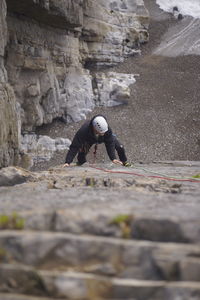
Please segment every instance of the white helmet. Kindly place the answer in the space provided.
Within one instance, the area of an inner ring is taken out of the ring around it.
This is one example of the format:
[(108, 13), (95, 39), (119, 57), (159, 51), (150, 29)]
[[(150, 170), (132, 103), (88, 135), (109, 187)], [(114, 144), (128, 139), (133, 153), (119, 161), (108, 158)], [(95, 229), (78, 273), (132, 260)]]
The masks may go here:
[(108, 125), (104, 117), (100, 116), (98, 116), (94, 118), (92, 122), (92, 124), (96, 131), (100, 133), (104, 133), (108, 131)]

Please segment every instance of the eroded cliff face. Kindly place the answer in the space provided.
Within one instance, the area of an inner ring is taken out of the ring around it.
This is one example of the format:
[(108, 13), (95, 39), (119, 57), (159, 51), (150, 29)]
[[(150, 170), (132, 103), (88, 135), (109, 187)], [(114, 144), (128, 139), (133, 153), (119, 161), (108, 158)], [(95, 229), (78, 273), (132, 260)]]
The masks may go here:
[(0, 167), (9, 165), (10, 164), (14, 164), (17, 158), (18, 154), (19, 142), (18, 138), (19, 138), (18, 132), (19, 126), (19, 121), (17, 113), (17, 105), (13, 89), (8, 82), (7, 73), (4, 64), (5, 48), (7, 41), (7, 35), (6, 12), (6, 4), (4, 0), (0, 1), (0, 123), (1, 121), (0, 128)]
[[(1, 122), (5, 125), (1, 126), (2, 137), (6, 131), (7, 141), (1, 140), (2, 145), (8, 144), (5, 151), (9, 152), (11, 143), (18, 149), (18, 132), (32, 132), (38, 126), (52, 122), (54, 118), (61, 117), (68, 122), (81, 120), (86, 117), (87, 112), (91, 111), (99, 102), (98, 90), (94, 90), (93, 79), (88, 68), (90, 65), (110, 66), (123, 61), (125, 56), (132, 55), (139, 51), (139, 44), (148, 41), (148, 15), (142, 0), (127, 1), (83, 0), (24, 0), (19, 2), (15, 0), (4, 0), (1, 4), (1, 39), (0, 43), (1, 59), (1, 85), (2, 97)], [(1, 165), (8, 165), (0, 157)], [(5, 105), (6, 101), (10, 104)]]

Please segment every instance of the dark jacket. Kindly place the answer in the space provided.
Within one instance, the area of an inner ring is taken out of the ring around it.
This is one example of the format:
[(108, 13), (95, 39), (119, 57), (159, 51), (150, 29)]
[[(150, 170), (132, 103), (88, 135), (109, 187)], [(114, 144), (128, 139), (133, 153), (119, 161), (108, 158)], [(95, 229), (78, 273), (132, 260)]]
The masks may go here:
[(112, 131), (110, 127), (108, 127), (108, 131), (103, 135), (105, 136), (98, 136), (98, 140), (94, 134), (92, 122), (95, 117), (97, 117), (98, 116), (94, 116), (90, 121), (86, 121), (82, 126), (77, 132), (74, 137), (71, 145), (67, 154), (65, 162), (66, 163), (70, 164), (73, 160), (77, 153), (86, 145), (87, 145), (89, 149), (93, 144), (98, 144), (105, 143), (106, 148), (109, 158), (112, 160), (116, 159), (115, 152), (115, 145), (113, 136)]

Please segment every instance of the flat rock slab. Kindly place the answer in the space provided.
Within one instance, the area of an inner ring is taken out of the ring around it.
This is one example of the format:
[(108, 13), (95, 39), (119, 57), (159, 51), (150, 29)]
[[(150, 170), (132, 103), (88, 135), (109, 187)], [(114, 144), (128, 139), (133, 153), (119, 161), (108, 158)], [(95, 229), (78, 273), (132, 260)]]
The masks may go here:
[[(130, 278), (152, 280), (196, 281), (200, 281), (200, 244), (195, 244), (159, 243), (155, 242), (118, 239), (109, 237), (103, 237), (80, 235), (76, 235), (64, 233), (43, 232), (23, 231), (19, 232), (15, 231), (1, 231), (0, 235), (1, 263), (22, 264), (28, 266), (33, 266), (40, 269), (55, 270), (73, 270), (87, 273), (124, 278)], [(0, 274), (4, 275), (4, 270)]]
[[(200, 162), (176, 162), (166, 161), (146, 165), (140, 164), (128, 168), (111, 165), (87, 165), (80, 167), (66, 167), (58, 166), (47, 171), (37, 172), (27, 172), (22, 169), (12, 168), (11, 180), (14, 174), (18, 174), (27, 182), (10, 187), (0, 187), (0, 213), (11, 219), (14, 211), (24, 220), (24, 229), (61, 231), (79, 234), (88, 234), (149, 240), (154, 241), (187, 243), (200, 241), (200, 223), (199, 219), (200, 211), (199, 193), (200, 189), (200, 179), (192, 176), (200, 174)], [(12, 219), (6, 228), (0, 225), (1, 229), (15, 229)], [(9, 174), (11, 168), (6, 168), (2, 170), (5, 174)]]
[(134, 294), (134, 300), (151, 300), (200, 299), (199, 279), (200, 275), (200, 246), (199, 241), (200, 225), (199, 218), (200, 212), (199, 191), (200, 181), (192, 176), (199, 175), (199, 162), (167, 162), (149, 164), (138, 164), (130, 168), (120, 167), (113, 165), (101, 165), (63, 168), (59, 166), (43, 172), (29, 172), (27, 181), (13, 186), (0, 186), (0, 223), (8, 219), (8, 229), (15, 229), (13, 220), (24, 220), (24, 230), (0, 230), (0, 293), (20, 293), (12, 300), (23, 300), (20, 294), (30, 294), (34, 297), (52, 297), (56, 299), (115, 299), (131, 300)]
[[(27, 182), (10, 187), (0, 187), (0, 211), (3, 213), (10, 213), (14, 211), (47, 210), (53, 211), (63, 209), (77, 209), (77, 214), (83, 209), (86, 214), (86, 209), (97, 214), (98, 212), (113, 211), (124, 213), (128, 212), (145, 216), (159, 216), (159, 218), (176, 218), (193, 221), (199, 219), (200, 211), (199, 195), (200, 187), (200, 179), (194, 179), (191, 177), (200, 173), (200, 167), (197, 162), (186, 164), (178, 162), (173, 164), (163, 162), (154, 164), (142, 165), (135, 165), (131, 168), (120, 167), (111, 165), (96, 165), (97, 169), (89, 166), (64, 168), (58, 167), (42, 172), (28, 172), (29, 179), (26, 178)], [(186, 181), (182, 181), (183, 178), (190, 178), (194, 182)]]
[(13, 186), (19, 184), (21, 184), (28, 181), (33, 180), (34, 176), (33, 173), (30, 172), (24, 169), (17, 167), (8, 167), (0, 170), (0, 187), (3, 186)]

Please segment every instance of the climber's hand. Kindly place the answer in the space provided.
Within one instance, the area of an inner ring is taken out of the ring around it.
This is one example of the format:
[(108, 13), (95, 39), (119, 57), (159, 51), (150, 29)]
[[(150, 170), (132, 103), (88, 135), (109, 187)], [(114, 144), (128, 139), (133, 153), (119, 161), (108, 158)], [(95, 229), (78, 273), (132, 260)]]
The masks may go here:
[(124, 164), (120, 161), (116, 159), (115, 158), (112, 162), (115, 164), (119, 164), (122, 165)]
[(71, 166), (67, 163), (66, 162), (63, 166), (64, 169), (64, 167), (68, 167)]

